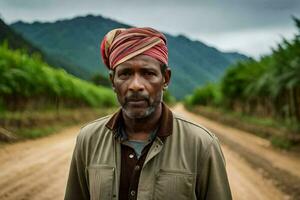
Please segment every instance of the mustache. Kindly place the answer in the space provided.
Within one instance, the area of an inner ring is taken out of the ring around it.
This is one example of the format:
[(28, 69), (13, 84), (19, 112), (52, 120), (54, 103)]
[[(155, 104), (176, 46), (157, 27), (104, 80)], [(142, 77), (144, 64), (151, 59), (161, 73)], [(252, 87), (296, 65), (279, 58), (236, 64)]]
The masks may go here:
[(149, 96), (145, 94), (139, 93), (132, 93), (130, 94), (125, 97), (125, 101), (126, 103), (130, 101), (137, 101), (144, 100), (148, 102), (149, 102)]

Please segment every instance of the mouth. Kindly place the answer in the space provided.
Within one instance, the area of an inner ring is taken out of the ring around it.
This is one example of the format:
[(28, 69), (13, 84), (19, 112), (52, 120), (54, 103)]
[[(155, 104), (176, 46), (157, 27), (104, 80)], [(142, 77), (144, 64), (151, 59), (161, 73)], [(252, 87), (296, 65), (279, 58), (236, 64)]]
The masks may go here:
[(129, 99), (127, 102), (128, 105), (135, 107), (139, 107), (147, 105), (147, 103), (148, 103), (146, 99)]

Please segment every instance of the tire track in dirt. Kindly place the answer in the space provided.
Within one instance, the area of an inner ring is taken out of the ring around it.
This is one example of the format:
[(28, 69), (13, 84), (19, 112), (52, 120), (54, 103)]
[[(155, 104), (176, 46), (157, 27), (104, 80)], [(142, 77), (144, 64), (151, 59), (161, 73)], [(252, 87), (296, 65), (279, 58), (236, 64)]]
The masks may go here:
[(43, 190), (43, 188), (46, 188), (48, 184), (49, 181), (50, 183), (57, 178), (55, 175), (56, 171), (52, 170), (54, 169), (58, 166), (61, 166), (66, 163), (68, 156), (64, 155), (46, 165), (41, 166), (39, 169), (36, 169), (31, 171), (31, 175), (21, 179), (18, 177), (15, 178), (17, 179), (10, 182), (12, 182), (18, 183), (13, 186), (12, 187), (7, 184), (9, 186), (3, 189), (4, 193), (4, 194), (0, 196), (0, 198), (6, 197), (10, 199), (30, 199), (31, 195), (37, 194)]
[[(7, 165), (5, 166), (8, 170), (7, 169), (6, 174), (9, 174), (9, 176), (6, 175), (5, 180), (0, 183), (0, 188), (4, 188), (7, 183), (16, 181), (15, 179), (25, 180), (29, 177), (38, 172), (42, 169), (51, 167), (56, 164), (59, 160), (63, 155), (63, 157), (69, 156), (63, 153), (61, 157), (57, 157), (57, 156), (60, 152), (64, 150), (64, 148), (60, 148), (55, 145), (55, 148), (50, 148), (41, 155), (37, 155), (35, 159), (33, 155), (33, 157), (29, 159), (23, 159), (18, 163), (24, 163), (24, 165), (13, 165), (15, 166), (9, 168)], [(5, 175), (1, 173), (1, 179), (3, 179)]]
[(287, 195), (283, 194), (280, 190), (278, 190), (272, 181), (264, 178), (260, 171), (254, 170), (248, 164), (246, 160), (245, 160), (236, 153), (226, 146), (223, 145), (222, 148), (226, 161), (227, 165), (226, 167), (231, 188), (233, 197), (233, 199), (240, 200), (253, 200), (251, 199), (260, 200), (287, 200), (291, 198)]
[(1, 164), (0, 169), (0, 199), (14, 200), (19, 199), (23, 200), (40, 199), (62, 199), (63, 197), (72, 150), (75, 142), (75, 136), (79, 129), (79, 127), (74, 127), (65, 130), (58, 134), (41, 139), (17, 143), (18, 144), (6, 145), (0, 149), (0, 160)]

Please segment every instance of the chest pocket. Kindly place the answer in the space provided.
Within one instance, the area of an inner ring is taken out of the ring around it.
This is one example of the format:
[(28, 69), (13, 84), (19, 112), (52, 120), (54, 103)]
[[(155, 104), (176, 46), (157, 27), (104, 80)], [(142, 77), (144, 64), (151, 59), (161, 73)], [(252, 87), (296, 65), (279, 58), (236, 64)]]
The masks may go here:
[(156, 175), (156, 178), (154, 188), (154, 199), (157, 200), (172, 200), (176, 199), (185, 200), (189, 200), (196, 199), (195, 196), (195, 179), (196, 179), (194, 174), (182, 171), (162, 170)]
[(94, 165), (96, 166), (92, 166), (88, 167), (89, 186), (90, 192), (90, 196), (91, 200), (100, 200), (105, 199), (109, 200), (112, 199), (113, 193), (114, 169), (115, 170), (114, 168), (106, 165)]

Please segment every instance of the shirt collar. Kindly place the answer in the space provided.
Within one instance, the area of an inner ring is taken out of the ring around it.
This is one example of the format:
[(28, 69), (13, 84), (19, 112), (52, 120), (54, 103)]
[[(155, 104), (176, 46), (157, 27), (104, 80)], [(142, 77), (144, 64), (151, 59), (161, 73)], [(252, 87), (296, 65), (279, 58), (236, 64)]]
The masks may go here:
[[(127, 141), (128, 140), (128, 136), (125, 130), (124, 131), (124, 126), (120, 126), (118, 129), (118, 137), (120, 137), (120, 139), (123, 143), (123, 141)], [(152, 131), (151, 134), (149, 134), (147, 142), (152, 142), (155, 138), (158, 130), (158, 126), (157, 128), (154, 128), (156, 129)]]
[[(163, 138), (167, 137), (172, 134), (173, 128), (173, 116), (172, 112), (167, 106), (165, 103), (162, 103), (162, 112), (161, 117), (159, 121), (159, 127), (157, 132), (157, 136), (161, 137), (159, 138)], [(106, 127), (111, 130), (112, 130), (115, 135), (115, 137), (118, 137), (119, 136), (119, 132), (118, 130), (123, 122), (122, 111), (122, 109), (119, 109), (109, 120), (106, 124)]]

